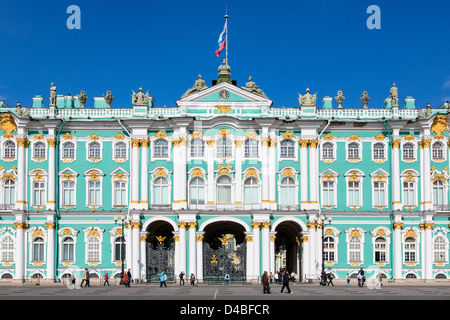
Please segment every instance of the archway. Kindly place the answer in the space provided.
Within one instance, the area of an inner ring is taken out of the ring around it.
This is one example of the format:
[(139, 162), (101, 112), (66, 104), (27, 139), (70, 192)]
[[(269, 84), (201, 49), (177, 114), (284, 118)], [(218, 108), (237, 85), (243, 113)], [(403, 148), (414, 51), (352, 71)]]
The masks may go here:
[(275, 248), (275, 270), (276, 272), (284, 270), (288, 270), (290, 273), (294, 272), (297, 276), (297, 280), (302, 280), (301, 260), (302, 252), (302, 244), (301, 235), (302, 229), (300, 225), (293, 221), (286, 220), (277, 224), (274, 230), (276, 231)]
[(146, 229), (147, 233), (146, 242), (146, 274), (147, 282), (158, 282), (159, 278), (158, 274), (164, 269), (167, 281), (175, 281), (175, 246), (173, 233), (174, 229), (171, 223), (161, 220), (155, 220), (148, 225)]
[(203, 241), (203, 282), (219, 282), (223, 280), (226, 273), (230, 274), (230, 282), (246, 282), (246, 263), (247, 255), (245, 233), (246, 229), (239, 223), (232, 221), (217, 221), (207, 224), (203, 229), (204, 234)]

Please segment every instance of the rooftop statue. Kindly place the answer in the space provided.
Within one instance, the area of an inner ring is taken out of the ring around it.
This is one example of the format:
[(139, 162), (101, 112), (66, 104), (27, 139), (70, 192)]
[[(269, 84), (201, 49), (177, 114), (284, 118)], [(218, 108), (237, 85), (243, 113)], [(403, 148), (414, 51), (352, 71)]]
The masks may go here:
[(398, 107), (398, 89), (395, 85), (395, 83), (394, 82), (392, 89), (391, 87), (390, 92), (391, 106), (394, 107)]
[(370, 96), (369, 98), (368, 94), (366, 90), (364, 90), (362, 96), (360, 98), (361, 102), (362, 102), (365, 109), (369, 108), (367, 106), (368, 102), (369, 104)]
[(243, 87), (241, 88), (249, 92), (254, 93), (263, 97), (266, 98), (266, 96), (262, 90), (257, 86), (256, 86), (255, 82), (252, 81), (252, 77), (250, 75), (249, 80), (248, 82), (247, 82), (245, 87)]
[(306, 90), (306, 94), (304, 95), (302, 95), (298, 93), (300, 106), (315, 106), (316, 102), (316, 97), (317, 93), (316, 93), (313, 95), (310, 94), (310, 90), (308, 87)]
[(27, 108), (26, 107), (24, 111), (23, 108), (21, 106), (20, 102), (17, 102), (16, 109), (16, 115), (20, 118), (24, 118), (29, 117), (29, 109)]
[(148, 105), (148, 103), (150, 99), (148, 92), (144, 94), (143, 91), (142, 87), (140, 87), (138, 93), (135, 93), (133, 89), (132, 102), (132, 104), (135, 105), (144, 106)]
[(84, 90), (82, 90), (78, 98), (79, 101), (81, 105), (81, 108), (84, 108), (86, 101), (87, 103), (88, 97), (86, 95)]
[(338, 108), (341, 109), (342, 107), (342, 103), (344, 102), (345, 98), (343, 95), (343, 94), (342, 90), (339, 90), (336, 97), (335, 96), (335, 100), (338, 104)]
[(50, 94), (50, 106), (56, 106), (57, 104), (57, 89), (53, 82), (51, 83)]
[(110, 108), (112, 107), (110, 106), (114, 99), (114, 97), (112, 95), (110, 90), (108, 90), (106, 96), (105, 95), (104, 99), (107, 104), (107, 107)]
[(220, 65), (218, 69), (219, 75), (224, 74), (230, 74), (231, 69), (229, 65), (227, 64), (225, 59), (224, 58), (222, 65)]
[(194, 86), (186, 91), (186, 92), (182, 97), (182, 98), (186, 97), (191, 94), (201, 91), (207, 88), (205, 81), (202, 79), (202, 75), (200, 73), (198, 76), (198, 80), (195, 81)]

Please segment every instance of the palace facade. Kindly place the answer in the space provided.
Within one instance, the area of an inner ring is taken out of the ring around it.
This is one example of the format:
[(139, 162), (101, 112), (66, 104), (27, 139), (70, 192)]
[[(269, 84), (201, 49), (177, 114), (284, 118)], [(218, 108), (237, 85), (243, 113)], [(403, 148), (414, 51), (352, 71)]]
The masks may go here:
[(36, 279), (59, 281), (88, 267), (93, 277), (102, 278), (107, 271), (111, 277), (120, 275), (122, 268), (130, 269), (134, 279), (153, 282), (162, 268), (172, 280), (182, 271), (204, 282), (220, 279), (229, 271), (232, 281), (257, 281), (264, 271), (275, 272), (281, 267), (295, 272), (302, 281), (318, 278), (323, 268), (341, 279), (363, 268), (368, 277), (378, 275), (395, 281), (410, 278), (429, 280), (450, 278), (449, 245), (449, 161), (448, 102), (437, 108), (417, 109), (413, 97), (406, 97), (400, 107), (395, 85), (381, 107), (371, 109), (366, 91), (361, 98), (363, 108), (347, 108), (341, 91), (335, 98), (325, 97), (320, 101), (306, 89), (305, 95), (299, 95), (299, 106), (278, 108), (251, 79), (241, 88), (231, 79), (229, 65), (219, 66), (219, 77), (208, 87), (201, 76), (173, 107), (155, 107), (153, 98), (141, 90), (133, 94), (132, 107), (112, 108), (112, 94), (94, 98), (91, 106), (84, 92), (77, 96), (56, 94), (56, 87), (52, 86), (49, 106), (41, 96), (34, 97), (32, 107), (10, 107), (1, 101), (0, 176), (0, 279)]

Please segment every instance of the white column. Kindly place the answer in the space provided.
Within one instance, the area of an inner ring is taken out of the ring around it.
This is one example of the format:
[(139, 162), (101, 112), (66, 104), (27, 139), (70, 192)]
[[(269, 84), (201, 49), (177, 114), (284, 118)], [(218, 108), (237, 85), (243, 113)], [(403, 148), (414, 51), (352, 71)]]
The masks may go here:
[(149, 208), (149, 170), (148, 163), (149, 163), (148, 159), (149, 149), (148, 150), (149, 144), (149, 139), (141, 139), (141, 172), (140, 176), (141, 180), (141, 187), (140, 208), (146, 210)]
[(26, 210), (28, 205), (26, 192), (27, 174), (27, 159), (26, 161), (27, 155), (27, 150), (29, 142), (26, 138), (16, 138), (17, 143), (18, 147), (18, 163), (17, 167), (18, 171), (17, 188), (18, 189), (17, 194), (17, 198), (15, 206), (16, 210)]
[(404, 224), (400, 222), (398, 218), (394, 221), (393, 227), (394, 231), (394, 248), (393, 267), (393, 271), (394, 279), (401, 279), (402, 275), (402, 251), (401, 230)]
[(173, 140), (173, 191), (173, 199), (172, 210), (187, 209), (186, 184), (187, 184), (186, 155), (186, 149), (187, 139), (182, 131), (178, 138)]
[(242, 184), (242, 145), (243, 141), (237, 140), (235, 140), (235, 192), (235, 204), (237, 205), (241, 205), (243, 204), (242, 193), (243, 195)]
[(197, 222), (190, 222), (186, 224), (189, 229), (189, 274), (192, 273), (197, 277), (197, 253), (196, 255), (197, 247), (196, 232)]
[(15, 260), (15, 279), (21, 280), (25, 278), (25, 230), (28, 229), (28, 224), (20, 221), (13, 224), (16, 228), (16, 237)]
[(146, 243), (147, 237), (147, 232), (145, 231), (140, 233), (140, 255), (141, 259), (140, 272), (140, 279), (142, 280), (146, 278), (147, 264), (147, 252), (146, 254), (147, 249), (146, 247), (147, 241)]
[(131, 232), (132, 252), (133, 250), (132, 259), (132, 265), (131, 263), (132, 273), (133, 279), (138, 279), (140, 275), (140, 230), (142, 223), (139, 221), (134, 221), (132, 222), (131, 223)]
[(132, 137), (131, 142), (132, 146), (131, 150), (131, 169), (130, 167), (131, 175), (131, 190), (130, 209), (138, 209), (139, 205), (139, 180), (140, 182), (139, 175), (139, 150), (140, 140)]
[(203, 244), (204, 232), (198, 232), (196, 233), (197, 261), (197, 273), (196, 278), (199, 282), (203, 282)]
[(309, 222), (309, 226), (308, 224), (309, 230), (309, 263), (310, 261), (309, 269), (310, 277), (314, 279), (315, 279), (317, 275), (316, 272), (316, 226), (314, 222)]
[(56, 141), (53, 136), (49, 137), (47, 141), (48, 143), (48, 151), (49, 155), (48, 160), (48, 171), (49, 177), (48, 181), (47, 206), (47, 210), (55, 210), (56, 204), (56, 175), (57, 175), (56, 168)]
[(56, 226), (53, 215), (49, 216), (48, 216), (46, 225), (47, 229), (47, 262), (46, 260), (47, 268), (47, 273), (46, 271), (47, 277), (45, 277), (49, 280), (55, 280), (55, 267), (56, 263), (55, 258), (56, 260), (55, 253), (55, 244), (56, 239), (55, 235), (56, 231), (55, 230)]
[(432, 228), (434, 224), (429, 222), (425, 223), (424, 222), (425, 243), (422, 244), (422, 246), (425, 246), (425, 257), (424, 261), (425, 273), (425, 279), (433, 279), (433, 253), (432, 232)]
[(276, 233), (277, 232), (273, 231), (269, 233), (270, 240), (269, 249), (269, 272), (275, 273), (275, 247)]
[(214, 197), (214, 144), (214, 140), (210, 140), (208, 141), (207, 142), (207, 168), (208, 172), (207, 183), (207, 205), (214, 205), (215, 202)]
[(264, 222), (261, 224), (262, 230), (261, 234), (262, 238), (262, 252), (263, 258), (261, 274), (265, 271), (270, 272), (270, 239), (269, 235), (270, 227), (270, 222)]
[(180, 174), (179, 180), (180, 186), (180, 191), (179, 208), (187, 209), (187, 140), (186, 131), (184, 127), (182, 130), (182, 134), (180, 138), (179, 148), (180, 166), (179, 164)]
[(423, 163), (424, 167), (423, 171), (423, 183), (422, 196), (424, 207), (423, 205), (423, 210), (427, 211), (429, 210), (433, 210), (433, 204), (431, 198), (432, 189), (431, 184), (431, 179), (430, 172), (431, 168), (430, 163), (430, 149), (431, 139), (423, 139)]
[(402, 205), (400, 195), (400, 180), (399, 176), (400, 176), (399, 153), (400, 140), (399, 137), (392, 141), (392, 205), (393, 211), (400, 210), (402, 209)]
[(175, 244), (175, 267), (174, 265), (175, 274), (176, 276), (180, 274), (181, 271), (184, 271), (186, 274), (186, 270), (181, 270), (180, 263), (180, 247), (179, 234), (178, 230), (173, 232)]
[(303, 232), (302, 235), (302, 241), (301, 243), (303, 247), (302, 250), (302, 256), (301, 258), (303, 276), (302, 274), (302, 280), (309, 279), (310, 269), (310, 250), (309, 233), (307, 232)]
[(262, 199), (262, 209), (270, 209), (269, 190), (269, 169), (268, 148), (270, 141), (268, 135), (267, 128), (263, 127), (261, 138), (262, 149), (261, 152), (261, 165)]
[(261, 275), (260, 266), (260, 223), (258, 222), (252, 222), (251, 225), (253, 229), (253, 268), (254, 266), (253, 273), (253, 278), (254, 280), (258, 280)]
[(246, 262), (246, 273), (247, 281), (249, 282), (253, 280), (254, 271), (254, 267), (253, 242), (253, 233), (251, 232), (245, 232), (246, 238), (245, 237), (246, 243), (246, 249), (247, 253)]
[(179, 267), (179, 271), (184, 271), (185, 274), (189, 274), (187, 273), (186, 254), (186, 243), (187, 245), (186, 238), (186, 223), (184, 222), (178, 222), (179, 230)]
[(268, 150), (268, 161), (269, 171), (268, 169), (269, 179), (268, 183), (269, 187), (269, 196), (270, 206), (272, 210), (277, 210), (276, 193), (277, 188), (276, 185), (276, 146), (277, 142), (276, 135), (277, 134), (273, 133), (269, 141), (270, 143)]
[(318, 193), (318, 165), (317, 161), (318, 157), (317, 155), (318, 151), (317, 144), (318, 146), (318, 140), (309, 140), (310, 148), (309, 152), (310, 154), (310, 168), (309, 172), (310, 176), (310, 182), (309, 187), (310, 193), (310, 197), (309, 202), (310, 200), (311, 208), (319, 210)]
[(301, 207), (300, 205), (301, 210), (306, 209), (308, 209), (308, 191), (309, 187), (308, 180), (308, 160), (307, 156), (308, 150), (307, 145), (308, 147), (308, 140), (301, 140), (299, 141), (300, 149), (300, 178), (301, 184), (300, 189)]

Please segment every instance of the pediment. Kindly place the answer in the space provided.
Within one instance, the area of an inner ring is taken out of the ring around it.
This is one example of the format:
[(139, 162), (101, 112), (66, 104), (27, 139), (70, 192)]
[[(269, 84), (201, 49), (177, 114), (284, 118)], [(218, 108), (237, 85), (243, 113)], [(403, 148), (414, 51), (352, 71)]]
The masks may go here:
[(273, 101), (254, 93), (249, 92), (237, 86), (224, 82), (221, 83), (190, 95), (177, 101), (177, 105), (180, 107), (198, 107), (215, 105), (246, 106), (270, 107), (272, 105)]

